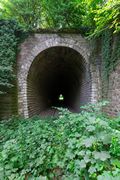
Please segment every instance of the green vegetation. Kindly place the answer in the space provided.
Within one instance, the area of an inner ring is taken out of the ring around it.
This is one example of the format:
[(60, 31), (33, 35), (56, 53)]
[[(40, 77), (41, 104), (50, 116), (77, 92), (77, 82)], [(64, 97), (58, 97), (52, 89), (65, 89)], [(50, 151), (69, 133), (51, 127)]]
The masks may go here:
[[(108, 90), (109, 82), (109, 76), (111, 72), (112, 72), (120, 61), (120, 34), (112, 35), (113, 31), (111, 30), (104, 30), (101, 37), (102, 47), (101, 55), (102, 59), (102, 74), (101, 72), (102, 78), (101, 77), (102, 81), (103, 89), (102, 96), (103, 94), (103, 99), (106, 98)], [(113, 43), (114, 41), (114, 45), (113, 47)]]
[(103, 32), (104, 29), (113, 29), (114, 33), (120, 32), (120, 0), (107, 0), (106, 3), (103, 4), (101, 8), (96, 9), (95, 17), (94, 18), (96, 26), (96, 28), (94, 32), (94, 34), (100, 33)]
[(77, 180), (81, 179), (90, 180), (100, 179), (109, 180), (115, 180), (120, 179), (120, 118), (110, 119), (100, 112), (101, 103), (97, 105), (90, 105), (84, 108), (85, 110), (79, 114), (71, 114), (67, 109), (62, 109), (59, 118), (44, 119), (44, 120), (38, 117), (31, 119), (24, 120), (15, 118), (10, 120), (6, 122), (6, 121), (0, 123), (0, 174), (1, 180), (19, 180), (30, 179), (35, 180), (40, 179), (50, 179)]
[(81, 30), (79, 29), (83, 29), (86, 30), (87, 34), (91, 34), (91, 33), (96, 36), (97, 35), (101, 33), (104, 29), (113, 29), (114, 33), (116, 33), (120, 31), (120, 20), (119, 22), (120, 14), (120, 0), (79, 0), (44, 0), (33, 0), (35, 1), (27, 0), (1, 0), (0, 6), (1, 8), (1, 17), (3, 18), (12, 19), (10, 18), (17, 20), (19, 24), (21, 24), (25, 29), (29, 29), (33, 30), (34, 29), (44, 28), (65, 29), (63, 28), (72, 29), (70, 28)]
[(15, 79), (14, 70), (14, 66), (16, 57), (17, 45), (17, 40), (15, 36), (16, 26), (16, 24), (12, 22), (4, 21), (1, 20), (0, 23), (0, 93), (6, 92), (13, 84), (12, 84), (14, 77)]
[(12, 86), (13, 88), (15, 77), (16, 57), (18, 50), (18, 45), (22, 39), (24, 34), (21, 29), (15, 21), (0, 20), (0, 94), (6, 93)]
[(1, 18), (9, 19), (13, 19), (15, 20), (26, 29), (37, 28), (40, 23), (41, 19), (41, 14), (40, 16), (41, 10), (41, 5), (40, 0), (33, 0), (35, 1), (27, 0), (5, 0), (7, 1), (1, 0)]

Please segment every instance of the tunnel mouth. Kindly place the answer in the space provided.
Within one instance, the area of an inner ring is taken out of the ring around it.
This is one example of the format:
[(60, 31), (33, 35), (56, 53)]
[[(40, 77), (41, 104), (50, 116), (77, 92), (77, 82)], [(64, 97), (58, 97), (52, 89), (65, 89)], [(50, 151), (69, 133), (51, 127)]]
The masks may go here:
[(47, 115), (51, 115), (51, 111), (53, 111), (54, 107), (58, 107), (68, 108), (70, 111), (75, 112), (79, 112), (80, 110), (80, 106), (90, 102), (91, 96), (91, 76), (89, 68), (84, 59), (78, 52), (71, 48), (62, 46), (56, 46), (47, 49), (43, 51), (34, 59), (32, 64), (29, 70), (27, 80), (27, 93), (28, 109), (29, 117), (36, 115), (42, 115), (40, 114)]

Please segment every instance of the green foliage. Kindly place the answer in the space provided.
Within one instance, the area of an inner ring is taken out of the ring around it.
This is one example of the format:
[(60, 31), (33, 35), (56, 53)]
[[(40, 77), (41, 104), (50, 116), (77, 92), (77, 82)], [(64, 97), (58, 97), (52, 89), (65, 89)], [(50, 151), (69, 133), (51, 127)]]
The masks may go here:
[(116, 33), (120, 31), (119, 17), (120, 19), (120, 0), (107, 0), (109, 1), (103, 0), (70, 0), (72, 1), (66, 0), (33, 0), (35, 1), (27, 0), (1, 0), (0, 4), (1, 10), (1, 17), (4, 18), (11, 19), (11, 18), (15, 19), (26, 29), (33, 29), (45, 28), (66, 29), (79, 29), (77, 30), (84, 29), (87, 35), (88, 34), (92, 34), (92, 36), (100, 35), (103, 30), (104, 32), (104, 29), (113, 29), (115, 34)]
[(66, 0), (67, 1), (61, 0), (44, 0), (43, 3), (43, 8), (45, 20), (48, 24), (48, 27), (60, 29), (59, 28), (67, 29), (65, 28), (69, 29), (73, 28), (74, 29), (80, 29), (82, 22), (82, 17), (85, 13), (83, 0), (81, 0), (81, 3), (78, 3), (78, 0), (70, 0), (72, 1)]
[[(94, 20), (96, 13), (96, 11), (100, 5), (100, 7), (104, 4), (104, 0), (84, 0), (84, 7), (85, 13), (83, 17), (82, 16), (83, 20), (82, 22), (84, 26), (86, 26), (90, 27), (87, 35), (93, 34), (94, 29), (95, 31), (95, 25), (96, 27), (95, 22), (95, 20)], [(80, 5), (80, 2), (79, 3)]]
[(18, 26), (16, 22), (12, 21), (10, 21), (0, 20), (0, 94), (3, 93), (7, 92), (12, 86), (13, 88), (13, 81), (15, 78), (15, 70), (14, 70), (16, 62), (17, 47), (19, 42), (20, 42), (20, 38), (22, 39), (20, 35), (21, 35), (21, 30)]
[(111, 51), (112, 53), (111, 46), (112, 36), (112, 32), (108, 30), (107, 30), (103, 32), (102, 35), (102, 84), (103, 90), (102, 92), (103, 98), (106, 98), (108, 89), (108, 82), (110, 70), (111, 60), (111, 53), (112, 55)]
[[(5, 22), (1, 20), (0, 23), (0, 90), (2, 90), (7, 87), (8, 88), (12, 87), (12, 82), (14, 78), (13, 67), (14, 62), (15, 64), (16, 55), (15, 48), (16, 50), (17, 44), (17, 43), (14, 31), (15, 31), (16, 25), (12, 23), (7, 22), (7, 21)], [(2, 91), (0, 92), (1, 94), (2, 92)]]
[(119, 34), (113, 35), (113, 31), (111, 30), (104, 30), (102, 33), (101, 39), (102, 41), (102, 51), (101, 55), (102, 59), (102, 73), (101, 71), (102, 83), (103, 91), (102, 92), (103, 98), (106, 98), (107, 96), (109, 80), (109, 76), (110, 74), (115, 68), (119, 62), (120, 56), (120, 38)]
[(113, 36), (114, 38), (114, 43), (112, 51), (111, 49), (112, 54), (111, 52), (110, 64), (110, 68), (109, 69), (111, 73), (116, 67), (119, 63), (120, 55), (120, 37), (119, 33)]
[(15, 180), (30, 179), (34, 180), (39, 179), (61, 179), (66, 180), (81, 179), (92, 180), (96, 179), (100, 180), (102, 179), (107, 180), (111, 179), (115, 180), (120, 178), (120, 142), (120, 133), (119, 129), (120, 125), (120, 118), (117, 119), (117, 123), (115, 123), (115, 118), (113, 121), (98, 111), (101, 107), (101, 103), (96, 106), (98, 108), (94, 109), (95, 105), (90, 105), (87, 109), (89, 110), (84, 111), (79, 114), (74, 114), (65, 109), (62, 109), (59, 118), (39, 120), (41, 119), (38, 117), (31, 119), (24, 120), (18, 119), (19, 120), (13, 119), (6, 122), (0, 122), (0, 174), (1, 180), (9, 180), (7, 179)]
[(98, 9), (95, 10), (95, 16), (94, 18), (96, 26), (95, 29), (94, 33), (95, 35), (99, 34), (106, 29), (113, 29), (114, 33), (120, 32), (120, 0), (109, 0), (105, 2), (102, 6), (100, 5)]
[(1, 7), (2, 14), (0, 15), (4, 18), (10, 19), (14, 19), (18, 22), (25, 28), (23, 29), (33, 29), (39, 27), (39, 26), (41, 22), (41, 1), (39, 0), (30, 1), (32, 0), (11, 0), (7, 1), (1, 0)]

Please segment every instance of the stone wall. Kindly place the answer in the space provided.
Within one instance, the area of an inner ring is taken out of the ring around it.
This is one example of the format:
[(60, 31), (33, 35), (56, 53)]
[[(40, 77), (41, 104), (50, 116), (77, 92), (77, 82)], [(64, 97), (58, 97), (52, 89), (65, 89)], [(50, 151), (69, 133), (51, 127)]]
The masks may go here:
[[(79, 34), (51, 33), (47, 34), (48, 33), (38, 33), (29, 36), (21, 45), (17, 60), (17, 86), (10, 92), (7, 95), (0, 97), (0, 116), (7, 117), (18, 113), (22, 116), (26, 118), (33, 115), (39, 114), (43, 110), (45, 106), (48, 106), (47, 102), (49, 96), (47, 95), (45, 96), (40, 92), (41, 88), (44, 89), (41, 83), (44, 79), (40, 81), (40, 76), (50, 76), (50, 72), (47, 74), (47, 70), (43, 70), (43, 75), (41, 70), (46, 68), (46, 65), (53, 69), (54, 65), (59, 66), (59, 54), (67, 62), (64, 63), (65, 67), (69, 67), (76, 78), (73, 77), (69, 70), (65, 73), (64, 67), (61, 71), (63, 71), (62, 77), (67, 80), (61, 85), (64, 89), (63, 92), (67, 100), (64, 104), (67, 108), (70, 104), (73, 110), (73, 106), (78, 108), (79, 105), (83, 105), (89, 102), (96, 103), (100, 98), (101, 93), (100, 70), (99, 66), (100, 58), (100, 53), (98, 49), (99, 43), (97, 47), (93, 41), (92, 43), (84, 38)], [(53, 53), (51, 50), (51, 57), (49, 57), (49, 52), (50, 48), (56, 48), (57, 46), (59, 50), (54, 49)], [(55, 103), (54, 98), (52, 92), (50, 96), (52, 99), (54, 105)], [(56, 56), (58, 63), (56, 63), (55, 58), (52, 59), (52, 52), (54, 56)], [(67, 90), (66, 81), (70, 87), (70, 91)], [(54, 77), (52, 82), (53, 84), (58, 81)], [(50, 86), (51, 90), (55, 93), (54, 86)], [(45, 63), (45, 61), (50, 61), (51, 65)], [(39, 63), (36, 65), (34, 65), (37, 61), (38, 58)], [(74, 103), (72, 105), (72, 99), (72, 95)], [(55, 72), (52, 70), (53, 77)], [(52, 60), (55, 63), (52, 65)], [(58, 67), (57, 71), (59, 71), (59, 67)], [(50, 91), (46, 91), (47, 94)], [(65, 76), (67, 73), (67, 78)], [(73, 63), (76, 62), (76, 65)], [(62, 89), (60, 88), (58, 91)], [(64, 47), (61, 49), (59, 48)]]
[(110, 74), (109, 81), (108, 96), (109, 106), (107, 106), (106, 111), (109, 115), (114, 116), (120, 115), (120, 64), (118, 64), (113, 72)]
[(18, 115), (18, 100), (17, 89), (17, 85), (15, 84), (14, 88), (13, 88), (10, 90), (5, 94), (0, 95), (0, 119), (6, 119), (12, 116), (13, 115)]
[[(18, 96), (19, 114), (25, 117), (29, 117), (29, 109), (31, 109), (31, 112), (39, 112), (39, 109), (40, 103), (36, 103), (40, 100), (40, 95), (36, 97), (37, 93), (38, 93), (36, 88), (35, 90), (34, 85), (31, 85), (31, 78), (29, 82), (28, 81), (28, 76), (31, 68), (36, 58), (36, 57), (40, 56), (42, 52), (50, 48), (55, 47), (64, 47), (72, 49), (72, 50), (77, 52), (84, 60), (85, 66), (85, 71), (84, 76), (81, 80), (82, 85), (81, 88), (82, 93), (78, 93), (80, 94), (76, 97), (79, 97), (79, 103), (84, 104), (85, 100), (87, 102), (85, 103), (92, 102), (96, 102), (99, 98), (100, 92), (100, 88), (99, 71), (90, 61), (91, 56), (92, 52), (90, 42), (86, 40), (79, 34), (32, 34), (21, 46), (21, 50), (19, 56), (17, 60), (18, 66)], [(86, 91), (87, 84), (89, 85), (90, 83), (90, 92)], [(32, 80), (35, 84), (36, 79), (34, 77), (34, 81)], [(33, 91), (36, 92), (36, 93), (28, 93)], [(37, 74), (37, 69), (32, 72), (36, 71)], [(39, 63), (38, 65), (38, 66), (40, 70)], [(29, 97), (31, 97), (31, 102)], [(31, 108), (34, 106), (33, 110)], [(35, 106), (32, 104), (36, 104)], [(44, 107), (44, 105), (41, 106)], [(59, 54), (61, 53), (60, 51)], [(34, 94), (35, 96), (32, 95)], [(88, 96), (88, 101), (87, 99)], [(36, 111), (35, 109), (36, 106)]]

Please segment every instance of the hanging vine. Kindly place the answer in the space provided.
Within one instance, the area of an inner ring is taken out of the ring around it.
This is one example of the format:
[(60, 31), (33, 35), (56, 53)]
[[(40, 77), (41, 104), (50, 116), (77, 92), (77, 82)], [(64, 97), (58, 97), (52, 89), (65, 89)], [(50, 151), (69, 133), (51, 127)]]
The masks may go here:
[(119, 33), (115, 35), (114, 36), (114, 41), (112, 50), (111, 59), (110, 67), (110, 71), (111, 73), (114, 69), (115, 71), (115, 69), (118, 64), (119, 62), (120, 64), (120, 34)]
[(102, 74), (101, 72), (102, 76), (102, 98), (105, 98), (107, 95), (108, 85), (109, 81), (108, 83), (109, 77), (109, 69), (110, 65), (111, 53), (111, 42), (112, 38), (111, 33), (110, 31), (104, 31), (104, 33), (102, 35)]
[(112, 74), (112, 72), (115, 68), (118, 63), (119, 63), (120, 59), (120, 38), (119, 34), (114, 35), (112, 31), (113, 30), (105, 30), (102, 35), (102, 54), (101, 52), (102, 56), (102, 67), (101, 71), (102, 70), (101, 74), (102, 78), (102, 98), (107, 98), (109, 83), (109, 77), (111, 72)]
[(24, 34), (20, 28), (15, 21), (9, 20), (10, 21), (4, 20), (0, 20), (0, 94), (2, 94), (8, 92), (9, 89), (13, 87), (15, 78), (15, 73), (14, 71), (16, 63), (16, 57), (18, 49), (18, 45), (22, 39)]

